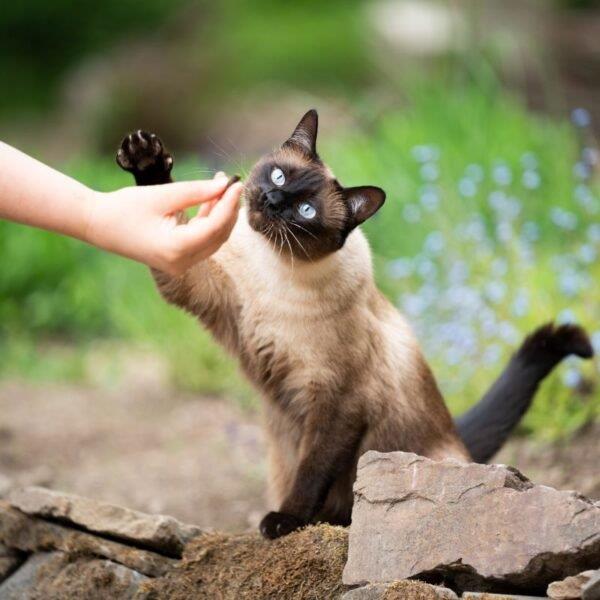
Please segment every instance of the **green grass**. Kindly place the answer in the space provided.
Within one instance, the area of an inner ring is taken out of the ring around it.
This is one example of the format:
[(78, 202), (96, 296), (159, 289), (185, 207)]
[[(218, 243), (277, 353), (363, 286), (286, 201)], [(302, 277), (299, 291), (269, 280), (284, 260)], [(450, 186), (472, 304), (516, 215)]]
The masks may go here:
[[(520, 335), (567, 309), (592, 330), (597, 329), (599, 292), (592, 287), (567, 297), (558, 290), (553, 257), (574, 255), (582, 244), (586, 227), (597, 219), (575, 202), (572, 170), (580, 144), (570, 124), (530, 115), (517, 102), (493, 90), (436, 85), (413, 85), (406, 106), (370, 121), (366, 109), (362, 127), (337, 139), (320, 139), (320, 152), (345, 185), (377, 184), (389, 192), (385, 207), (365, 228), (374, 250), (379, 284), (394, 301), (403, 306), (409, 296), (422, 294), (425, 281), (418, 273), (399, 279), (388, 276), (388, 261), (401, 257), (429, 259), (440, 274), (434, 285), (441, 298), (444, 291), (444, 276), (461, 260), (472, 269), (468, 284), (499, 321), (513, 324)], [(122, 340), (152, 349), (168, 358), (174, 383), (182, 388), (230, 396), (244, 403), (254, 403), (254, 395), (238, 375), (236, 366), (189, 317), (164, 303), (158, 296), (146, 268), (102, 253), (78, 242), (0, 222), (0, 251), (4, 259), (0, 284), (0, 374), (41, 378), (84, 379), (83, 359), (98, 337)], [(459, 412), (474, 402), (487, 388), (517, 342), (485, 338), (479, 325), (473, 325), (478, 345), (457, 364), (448, 363), (445, 346), (435, 341), (440, 324), (457, 317), (446, 307), (435, 303), (414, 322), (452, 409)], [(594, 389), (591, 393), (581, 393), (564, 385), (565, 368), (545, 384), (523, 427), (539, 436), (554, 437), (572, 431), (600, 411), (597, 364), (569, 366)], [(541, 238), (534, 244), (535, 263), (523, 261), (521, 242), (499, 240), (495, 234), (496, 218), (487, 198), (498, 187), (489, 176), (498, 160), (513, 170), (515, 180), (502, 190), (520, 200), (521, 212), (512, 224), (517, 234), (527, 222), (537, 223)], [(407, 224), (406, 204), (418, 206), (423, 181), (413, 147), (425, 144), (439, 148), (439, 207), (431, 213), (421, 208), (421, 220)], [(97, 189), (109, 190), (131, 182), (108, 158), (100, 160), (78, 160), (65, 166), (66, 171)], [(459, 195), (458, 183), (468, 163), (480, 164), (486, 175), (473, 198)], [(542, 184), (536, 190), (525, 190), (520, 180), (522, 155), (529, 151), (537, 156)], [(506, 260), (506, 273), (501, 278), (506, 288), (504, 301), (493, 303), (482, 292), (495, 277), (490, 274), (497, 258)], [(478, 214), (487, 233), (480, 246), (467, 241), (456, 228)], [(574, 231), (559, 230), (548, 213), (554, 205), (575, 213), (580, 223)], [(49, 340), (73, 345), (81, 351), (49, 360), (40, 343)], [(439, 231), (446, 244), (443, 252), (429, 256), (422, 246), (431, 231)], [(523, 288), (528, 292), (530, 311), (517, 317), (509, 307)], [(595, 282), (600, 276), (598, 262), (585, 266), (585, 273)], [(482, 357), (492, 345), (498, 345), (498, 360), (486, 362)], [(177, 172), (189, 175), (193, 167), (189, 163), (177, 164)]]

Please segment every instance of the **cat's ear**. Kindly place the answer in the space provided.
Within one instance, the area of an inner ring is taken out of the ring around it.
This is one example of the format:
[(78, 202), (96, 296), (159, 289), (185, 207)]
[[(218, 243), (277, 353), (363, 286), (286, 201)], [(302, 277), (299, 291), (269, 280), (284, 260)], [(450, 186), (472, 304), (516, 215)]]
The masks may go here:
[(386, 195), (383, 189), (373, 186), (360, 186), (358, 187), (344, 188), (343, 194), (351, 213), (350, 229), (352, 229), (365, 221), (378, 211), (385, 202)]
[(297, 147), (310, 156), (316, 156), (316, 141), (318, 129), (318, 114), (315, 109), (311, 109), (304, 115), (296, 127), (289, 139), (284, 142), (283, 147)]

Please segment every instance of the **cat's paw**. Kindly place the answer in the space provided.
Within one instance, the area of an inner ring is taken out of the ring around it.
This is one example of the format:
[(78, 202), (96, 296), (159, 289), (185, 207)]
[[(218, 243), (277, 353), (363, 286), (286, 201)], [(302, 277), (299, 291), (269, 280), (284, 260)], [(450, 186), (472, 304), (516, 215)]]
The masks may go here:
[(165, 151), (162, 141), (154, 134), (139, 130), (130, 134), (124, 138), (118, 151), (116, 157), (117, 164), (126, 171), (133, 173), (135, 177), (147, 175), (154, 178), (162, 176), (168, 176), (173, 166), (173, 160), (170, 154)]
[(278, 512), (269, 512), (262, 520), (259, 526), (260, 531), (263, 536), (268, 539), (275, 539), (286, 535), (302, 527), (306, 524), (300, 519), (292, 515)]

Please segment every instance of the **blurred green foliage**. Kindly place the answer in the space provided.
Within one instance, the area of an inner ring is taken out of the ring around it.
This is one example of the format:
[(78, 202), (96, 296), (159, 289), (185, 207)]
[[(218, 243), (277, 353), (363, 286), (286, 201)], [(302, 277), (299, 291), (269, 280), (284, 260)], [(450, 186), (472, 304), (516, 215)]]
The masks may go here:
[(106, 49), (107, 45), (136, 32), (146, 31), (160, 23), (183, 4), (183, 0), (147, 0), (142, 4), (133, 0), (103, 0), (101, 5), (65, 0), (27, 0), (22, 2), (4, 2), (0, 14), (0, 69), (3, 79), (3, 91), (0, 97), (0, 109), (7, 112), (46, 108), (53, 103), (62, 77), (68, 70), (87, 56)]
[[(548, 213), (554, 204), (573, 212), (585, 224), (590, 218), (574, 199), (572, 170), (580, 145), (571, 125), (530, 115), (518, 102), (492, 87), (483, 90), (439, 81), (432, 83), (415, 82), (408, 90), (408, 107), (372, 119), (366, 116), (362, 126), (340, 137), (320, 140), (320, 152), (345, 185), (376, 184), (386, 188), (389, 197), (383, 210), (365, 228), (374, 250), (379, 284), (395, 302), (419, 287), (418, 278), (399, 282), (388, 276), (388, 260), (419, 255), (428, 234), (434, 229), (443, 232), (449, 245), (444, 253), (469, 261), (475, 272), (487, 277), (492, 259), (504, 256), (509, 266), (507, 278), (510, 289), (525, 285), (531, 292), (534, 310), (521, 319), (512, 319), (506, 306), (496, 309), (517, 324), (523, 333), (569, 308), (592, 330), (599, 297), (592, 290), (583, 298), (567, 299), (553, 289), (552, 256), (575, 252), (582, 240), (578, 232), (558, 232)], [(0, 372), (30, 372), (36, 362), (45, 362), (41, 341), (64, 338), (76, 341), (82, 352), (55, 364), (52, 371), (59, 377), (83, 377), (81, 362), (89, 342), (101, 335), (141, 345), (163, 355), (170, 364), (174, 383), (187, 389), (232, 395), (243, 402), (253, 402), (254, 395), (238, 375), (236, 366), (187, 315), (165, 304), (158, 296), (146, 268), (102, 253), (77, 242), (0, 222), (0, 252), (5, 266), (0, 281)], [(475, 197), (462, 197), (457, 186), (468, 163), (477, 163), (488, 172), (499, 159), (516, 173), (524, 152), (535, 154), (543, 183), (536, 189), (524, 190), (517, 176), (505, 191), (522, 199), (521, 221), (535, 221), (541, 232), (535, 269), (524, 271), (514, 245), (496, 243), (492, 256), (465, 248), (455, 228), (475, 213), (481, 216), (493, 238), (494, 216), (487, 198), (497, 184), (485, 182)], [(598, 392), (581, 399), (556, 376), (549, 380), (526, 420), (526, 427), (540, 435), (557, 436), (573, 430), (600, 410)], [(452, 408), (459, 412), (483, 394), (516, 344), (503, 346), (500, 361), (489, 365), (474, 362), (468, 370), (447, 364), (437, 349), (423, 341)], [(416, 145), (435, 144), (439, 151), (439, 177), (436, 184), (442, 192), (441, 205), (417, 223), (407, 223), (403, 212), (408, 204), (417, 202), (423, 183), (420, 167), (413, 155)], [(79, 160), (65, 166), (69, 173), (99, 190), (108, 190), (131, 183), (127, 174), (120, 173), (110, 158)], [(176, 175), (189, 177), (196, 170), (192, 161), (176, 161)], [(595, 383), (596, 373), (591, 366), (584, 371)], [(596, 278), (600, 275), (596, 266), (591, 266)]]
[[(576, 198), (573, 168), (583, 143), (568, 123), (533, 115), (502, 90), (494, 72), (500, 60), (489, 40), (466, 39), (464, 52), (451, 51), (426, 61), (396, 64), (399, 56), (379, 45), (365, 0), (282, 2), (275, 0), (231, 0), (219, 2), (105, 0), (101, 5), (56, 1), (29, 0), (4, 4), (0, 13), (0, 70), (3, 75), (0, 121), (29, 135), (30, 120), (14, 121), (12, 116), (36, 111), (43, 120), (51, 114), (65, 78), (91, 61), (116, 53), (105, 65), (101, 108), (74, 116), (70, 127), (82, 129), (100, 156), (80, 156), (58, 167), (98, 190), (109, 190), (132, 183), (115, 165), (111, 153), (120, 133), (139, 125), (157, 130), (175, 145), (191, 148), (218, 108), (258, 93), (301, 93), (338, 99), (359, 117), (356, 129), (318, 140), (321, 154), (345, 185), (376, 184), (388, 191), (386, 206), (364, 227), (374, 249), (378, 283), (399, 306), (410, 295), (422, 295), (424, 280), (418, 273), (399, 280), (389, 275), (389, 261), (426, 256), (422, 248), (433, 231), (445, 240), (444, 254), (430, 261), (436, 269), (446, 271), (454, 260), (469, 263), (474, 288), (482, 296), (497, 258), (509, 265), (503, 281), (509, 299), (526, 287), (533, 310), (515, 318), (508, 302), (494, 307), (495, 315), (525, 332), (567, 310), (592, 330), (597, 329), (598, 295), (593, 289), (567, 297), (556, 290), (555, 262), (560, 255), (577, 260), (591, 215)], [(99, 344), (111, 354), (113, 342), (142, 347), (165, 357), (176, 385), (205, 393), (226, 394), (251, 404), (256, 398), (229, 358), (191, 318), (161, 301), (146, 268), (67, 239), (0, 221), (0, 375), (23, 375), (30, 379), (85, 379)], [(597, 364), (580, 369), (592, 389), (585, 394), (564, 384), (565, 367), (548, 381), (524, 424), (538, 435), (557, 436), (573, 430), (600, 411)], [(483, 394), (516, 344), (504, 343), (495, 363), (474, 359), (450, 365), (438, 344), (422, 334), (425, 349), (453, 410), (459, 412)], [(519, 244), (497, 240), (497, 215), (488, 198), (499, 187), (489, 176), (499, 161), (516, 176), (501, 191), (520, 201), (519, 227), (531, 221), (539, 230), (534, 269), (521, 260)], [(440, 205), (430, 212), (420, 206), (424, 186), (423, 165), (415, 159), (414, 149), (423, 145), (434, 146), (439, 156), (433, 186), (439, 191)], [(472, 247), (463, 241), (460, 228), (475, 215), (483, 222), (488, 246)], [(541, 184), (533, 189), (522, 189), (522, 154), (535, 154)], [(466, 165), (478, 165), (487, 177), (468, 198), (459, 192)], [(558, 231), (552, 216), (553, 206), (569, 212), (581, 227)], [(193, 160), (176, 160), (175, 177), (188, 178), (202, 173)], [(591, 0), (556, 0), (566, 8), (588, 8), (598, 3)], [(586, 276), (599, 280), (598, 261), (586, 265)], [(138, 49), (142, 45), (141, 62), (119, 64)], [(432, 307), (433, 320), (444, 317), (443, 307)], [(419, 219), (407, 220), (407, 207), (419, 211)], [(245, 165), (235, 165), (218, 165), (233, 172)], [(482, 353), (493, 343), (481, 338)]]

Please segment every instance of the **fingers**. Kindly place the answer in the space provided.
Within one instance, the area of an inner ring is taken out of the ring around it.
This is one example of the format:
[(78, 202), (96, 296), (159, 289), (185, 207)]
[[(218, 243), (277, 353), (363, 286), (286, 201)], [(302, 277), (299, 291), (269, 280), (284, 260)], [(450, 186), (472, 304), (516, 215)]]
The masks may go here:
[[(200, 217), (204, 217), (208, 215), (211, 211), (215, 205), (218, 199), (206, 202), (201, 204), (198, 211), (196, 216)], [(214, 176), (213, 179), (223, 178), (227, 178), (226, 174), (222, 171), (217, 171)]]
[(145, 193), (149, 194), (163, 212), (167, 213), (171, 213), (213, 200), (222, 195), (228, 184), (226, 177), (219, 177), (211, 180), (206, 180), (182, 182), (178, 182), (160, 185), (144, 187)]
[(187, 224), (176, 228), (176, 230), (183, 253), (195, 253), (200, 252), (207, 248), (211, 248), (216, 245), (213, 252), (226, 241), (237, 220), (240, 196), (243, 186), (238, 182), (230, 186), (206, 217), (193, 219)]

